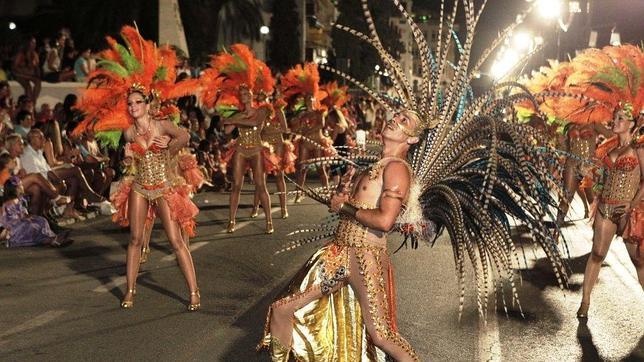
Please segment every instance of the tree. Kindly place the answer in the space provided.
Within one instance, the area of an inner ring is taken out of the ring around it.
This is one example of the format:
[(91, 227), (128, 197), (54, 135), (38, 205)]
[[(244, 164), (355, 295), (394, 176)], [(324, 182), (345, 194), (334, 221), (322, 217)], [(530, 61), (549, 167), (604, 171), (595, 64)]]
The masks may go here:
[(188, 0), (179, 2), (181, 15), (186, 33), (188, 45), (193, 62), (206, 62), (210, 54), (214, 53), (233, 43), (245, 40), (260, 40), (259, 30), (263, 23), (261, 12), (261, 5), (259, 0)]
[(301, 24), (295, 1), (296, 0), (276, 0), (273, 2), (272, 13), (273, 13), (270, 24), (271, 36), (269, 43), (269, 62), (271, 66), (283, 72), (299, 62), (301, 49), (299, 40)]
[[(338, 29), (333, 29), (332, 36), (336, 59), (336, 66), (359, 80), (364, 81), (374, 74), (374, 65), (383, 65), (377, 52), (372, 46), (350, 34)], [(403, 49), (403, 45), (400, 40), (400, 35), (396, 27), (389, 23), (390, 16), (399, 16), (398, 11), (390, 1), (372, 1), (368, 3), (380, 39), (384, 47), (392, 56), (397, 57)], [(344, 0), (338, 2), (338, 10), (340, 14), (337, 23), (344, 25), (369, 35), (367, 25), (362, 14), (361, 4), (359, 0)]]

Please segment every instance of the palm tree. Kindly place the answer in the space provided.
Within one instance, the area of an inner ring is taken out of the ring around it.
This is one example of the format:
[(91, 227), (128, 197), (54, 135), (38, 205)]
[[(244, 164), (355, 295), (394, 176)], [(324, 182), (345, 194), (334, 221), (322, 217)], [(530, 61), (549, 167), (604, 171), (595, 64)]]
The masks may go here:
[(264, 25), (261, 13), (261, 0), (188, 0), (179, 2), (181, 14), (186, 33), (191, 55), (199, 62), (206, 61), (209, 55), (232, 43), (250, 40), (260, 40), (259, 28)]

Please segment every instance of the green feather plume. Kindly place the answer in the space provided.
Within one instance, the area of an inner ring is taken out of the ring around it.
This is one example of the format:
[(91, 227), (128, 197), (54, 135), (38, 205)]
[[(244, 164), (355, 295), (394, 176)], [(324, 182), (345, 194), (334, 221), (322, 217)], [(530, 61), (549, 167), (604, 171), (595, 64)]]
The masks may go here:
[(120, 64), (114, 61), (110, 60), (101, 60), (97, 63), (97, 67), (98, 67), (105, 70), (115, 74), (123, 78), (128, 77), (129, 74), (127, 69), (125, 68)]
[(100, 144), (109, 148), (116, 149), (118, 148), (122, 134), (122, 131), (118, 130), (113, 131), (103, 131), (95, 133), (95, 137)]

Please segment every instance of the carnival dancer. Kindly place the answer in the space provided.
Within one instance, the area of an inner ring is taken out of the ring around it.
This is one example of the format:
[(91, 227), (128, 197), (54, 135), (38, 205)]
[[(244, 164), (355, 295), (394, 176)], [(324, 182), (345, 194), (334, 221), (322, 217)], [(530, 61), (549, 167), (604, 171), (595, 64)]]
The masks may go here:
[[(566, 285), (567, 276), (555, 234), (544, 221), (554, 201), (547, 190), (555, 183), (550, 181), (547, 159), (533, 147), (534, 130), (530, 127), (504, 121), (503, 112), (510, 104), (527, 99), (537, 102), (527, 91), (509, 96), (504, 92), (518, 84), (508, 83), (499, 86), (499, 92), (486, 92), (480, 98), (469, 101), (470, 83), (483, 61), (471, 67), (469, 55), (478, 17), (466, 17), (466, 36), (450, 82), (442, 92), (438, 84), (449, 68), (449, 41), (439, 46), (436, 58), (421, 57), (421, 81), (419, 93), (414, 91), (399, 62), (383, 48), (374, 26), (365, 34), (338, 24), (334, 26), (370, 43), (377, 50), (390, 77), (402, 111), (398, 112), (380, 95), (348, 75), (327, 66), (320, 67), (343, 77), (362, 89), (395, 116), (386, 123), (383, 132), (383, 157), (367, 171), (358, 175), (354, 187), (341, 190), (328, 201), (307, 187), (301, 189), (318, 201), (327, 203), (332, 211), (340, 213), (338, 225), (333, 228), (332, 222), (317, 224), (313, 231), (323, 234), (292, 242), (281, 250), (286, 250), (330, 236), (331, 240), (314, 254), (293, 280), (284, 295), (270, 306), (261, 347), (270, 347), (273, 361), (287, 361), (290, 353), (301, 361), (327, 361), (387, 360), (387, 354), (399, 361), (419, 360), (411, 347), (397, 332), (390, 263), (385, 246), (386, 235), (394, 227), (404, 233), (413, 246), (422, 240), (432, 244), (443, 230), (449, 234), (462, 290), (460, 308), (462, 312), (465, 287), (465, 265), (468, 258), (473, 264), (479, 313), (485, 319), (487, 312), (490, 292), (507, 283), (518, 306), (514, 259), (518, 259), (517, 246), (511, 237), (509, 216), (525, 225), (550, 262), (560, 286)], [(426, 41), (401, 2), (392, 0), (410, 27), (420, 54), (431, 53)], [(376, 24), (366, 4), (363, 9), (367, 24)], [(454, 18), (444, 23), (442, 18), (439, 33), (454, 26)], [(473, 2), (466, 1), (467, 13), (476, 13)], [(349, 172), (340, 184), (345, 185), (351, 181)], [(489, 54), (494, 46), (483, 53)]]
[[(347, 92), (348, 86), (339, 87), (336, 80), (322, 85), (321, 89), (328, 95), (322, 101), (323, 105), (327, 107), (326, 118), (326, 126), (330, 137), (333, 142), (333, 146), (339, 156), (348, 157), (350, 154), (349, 126), (345, 118), (343, 110), (343, 106), (349, 99)], [(331, 174), (334, 179), (334, 183), (338, 185), (341, 175), (347, 172), (347, 165), (338, 165), (336, 166), (331, 166)]]
[(644, 288), (644, 211), (644, 140), (635, 135), (636, 125), (632, 104), (627, 104), (615, 110), (615, 115), (612, 125), (612, 129), (616, 136), (608, 140), (598, 147), (596, 155), (604, 170), (602, 190), (597, 205), (593, 227), (593, 246), (585, 268), (584, 277), (582, 302), (576, 315), (580, 318), (587, 318), (589, 309), (591, 293), (611, 243), (615, 236), (621, 236), (624, 241), (629, 255), (635, 267), (640, 284)]
[(80, 134), (89, 128), (96, 130), (96, 139), (113, 146), (118, 145), (122, 132), (126, 142), (124, 163), (132, 168), (131, 176), (123, 179), (111, 199), (117, 211), (113, 216), (113, 220), (123, 226), (130, 226), (130, 241), (127, 252), (127, 290), (121, 302), (121, 308), (133, 308), (135, 289), (143, 241), (145, 224), (159, 215), (189, 289), (188, 311), (197, 311), (201, 306), (193, 260), (181, 234), (194, 235), (195, 219), (198, 209), (189, 198), (191, 186), (175, 172), (179, 151), (188, 144), (189, 134), (178, 127), (170, 120), (177, 117), (177, 108), (162, 102), (190, 94), (196, 89), (197, 81), (184, 81), (175, 83), (176, 53), (167, 46), (158, 48), (150, 41), (144, 40), (135, 28), (126, 26), (121, 29), (121, 35), (126, 46), (119, 45), (113, 38), (107, 38), (110, 48), (101, 53), (101, 66), (90, 77), (88, 89), (84, 92), (79, 107), (85, 114), (83, 121), (74, 129), (74, 134)]
[[(386, 245), (387, 237), (408, 200), (411, 181), (411, 169), (406, 160), (409, 147), (418, 141), (417, 127), (420, 123), (418, 116), (411, 112), (402, 112), (389, 122), (383, 132), (384, 151), (381, 159), (370, 170), (359, 175), (352, 190), (348, 188), (348, 180), (330, 202), (330, 211), (339, 213), (341, 218), (332, 241), (316, 252), (306, 265), (304, 270), (290, 284), (287, 293), (270, 306), (263, 346), (270, 346), (274, 360), (287, 361), (291, 349), (297, 359), (324, 360), (332, 359), (336, 338), (344, 338), (342, 354), (350, 354), (358, 360), (362, 352), (376, 353), (370, 346), (378, 347), (398, 361), (413, 361), (418, 359), (410, 344), (399, 334), (396, 327), (393, 284), (390, 261)], [(344, 320), (332, 315), (332, 308), (356, 312)], [(308, 318), (313, 315), (328, 316), (320, 318)], [(362, 321), (367, 329), (363, 336)], [(306, 307), (317, 300), (312, 307)]]
[[(332, 140), (324, 134), (325, 124), (324, 109), (320, 102), (326, 97), (326, 93), (319, 89), (319, 78), (318, 66), (313, 63), (306, 63), (303, 68), (299, 63), (282, 77), (280, 86), (285, 97), (290, 104), (299, 103), (294, 105), (298, 113), (291, 120), (291, 128), (298, 134), (302, 136), (296, 140), (296, 152), (297, 156), (296, 167), (297, 173), (296, 182), (300, 187), (304, 186), (308, 171), (305, 162), (311, 159), (333, 155), (335, 152), (332, 146)], [(320, 181), (323, 187), (328, 187), (328, 174), (325, 166), (318, 166)], [(303, 194), (298, 192), (295, 202), (301, 202)]]
[[(263, 141), (267, 142), (271, 146), (273, 155), (278, 162), (273, 169), (280, 202), (281, 216), (284, 219), (289, 218), (286, 200), (287, 189), (284, 175), (295, 172), (295, 163), (296, 157), (293, 144), (288, 140), (284, 139), (283, 135), (290, 132), (284, 111), (287, 104), (282, 98), (278, 89), (275, 90), (273, 105), (274, 115), (263, 127), (261, 136)], [(256, 191), (254, 199), (253, 208), (251, 212), (251, 218), (257, 217), (259, 202), (259, 195)], [(259, 102), (264, 102), (262, 98)]]
[[(230, 197), (228, 233), (235, 232), (236, 217), (244, 176), (249, 167), (253, 172), (256, 191), (259, 195), (266, 219), (265, 233), (270, 234), (274, 232), (271, 213), (271, 204), (265, 181), (265, 173), (270, 172), (276, 163), (270, 153), (270, 148), (261, 138), (262, 129), (273, 112), (271, 104), (264, 102), (258, 105), (253, 98), (253, 91), (268, 90), (261, 85), (265, 85), (272, 91), (273, 82), (267, 65), (256, 59), (251, 50), (244, 44), (235, 44), (230, 47), (231, 53), (221, 53), (213, 57), (210, 68), (202, 79), (202, 83), (205, 90), (202, 97), (205, 105), (212, 107), (213, 104), (222, 117), (225, 133), (230, 135), (236, 127), (240, 136), (233, 142), (224, 158), (225, 162), (231, 162), (233, 171), (233, 185)], [(217, 94), (211, 95), (212, 89), (218, 89)]]
[(584, 218), (589, 218), (588, 205), (593, 203), (592, 185), (587, 181), (591, 167), (587, 163), (593, 156), (595, 152), (598, 137), (602, 135), (607, 138), (613, 135), (604, 125), (605, 121), (601, 123), (587, 123), (589, 124), (571, 122), (566, 131), (566, 151), (571, 155), (565, 158), (565, 163), (563, 177), (564, 197), (560, 200), (557, 218), (557, 224), (562, 225), (569, 209), (570, 204), (575, 194), (579, 194), (584, 205)]

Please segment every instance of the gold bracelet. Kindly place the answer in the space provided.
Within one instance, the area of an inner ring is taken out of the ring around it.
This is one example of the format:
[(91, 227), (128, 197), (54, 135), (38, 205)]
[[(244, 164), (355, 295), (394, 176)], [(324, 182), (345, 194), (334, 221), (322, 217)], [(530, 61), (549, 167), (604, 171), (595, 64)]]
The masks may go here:
[(355, 218), (358, 210), (356, 207), (350, 204), (346, 203), (342, 203), (340, 206), (339, 211), (342, 214), (349, 215)]

